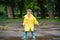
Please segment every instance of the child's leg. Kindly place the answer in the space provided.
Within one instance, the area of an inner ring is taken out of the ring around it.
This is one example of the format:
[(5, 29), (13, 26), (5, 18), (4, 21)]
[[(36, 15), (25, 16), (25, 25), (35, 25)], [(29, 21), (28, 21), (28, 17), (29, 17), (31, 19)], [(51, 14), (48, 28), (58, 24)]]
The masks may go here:
[(24, 39), (28, 38), (27, 37), (27, 32), (24, 32)]
[(31, 33), (33, 40), (35, 38), (34, 31), (34, 27), (31, 27)]
[(35, 39), (35, 37), (34, 32), (31, 32), (32, 38)]

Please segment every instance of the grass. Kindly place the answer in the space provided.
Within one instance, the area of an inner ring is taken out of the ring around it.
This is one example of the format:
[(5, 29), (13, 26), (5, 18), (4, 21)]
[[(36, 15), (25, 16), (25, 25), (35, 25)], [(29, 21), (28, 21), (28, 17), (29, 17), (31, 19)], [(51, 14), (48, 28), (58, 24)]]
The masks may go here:
[(5, 27), (1, 25), (0, 26), (0, 30), (5, 30), (9, 29), (9, 25), (5, 25)]
[[(18, 18), (12, 19), (4, 18), (0, 18), (0, 22), (23, 22), (23, 18)], [(37, 18), (38, 21), (41, 22), (60, 22), (60, 19), (57, 18), (53, 19), (46, 18), (46, 19)]]
[(49, 19), (45, 18), (47, 19), (38, 19), (39, 22), (60, 22), (60, 19)]
[(23, 22), (23, 19), (0, 19), (0, 22)]
[(3, 28), (0, 24), (0, 30), (4, 29)]
[(58, 17), (53, 18), (55, 19), (49, 19), (51, 18), (47, 17), (44, 19), (42, 19), (38, 17), (37, 20), (40, 22), (60, 22), (60, 18), (59, 20)]

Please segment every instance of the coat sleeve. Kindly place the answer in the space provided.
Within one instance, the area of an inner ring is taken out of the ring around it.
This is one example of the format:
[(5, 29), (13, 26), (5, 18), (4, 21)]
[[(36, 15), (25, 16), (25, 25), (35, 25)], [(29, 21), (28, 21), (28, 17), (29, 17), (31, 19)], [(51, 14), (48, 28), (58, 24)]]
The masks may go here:
[(34, 18), (34, 24), (39, 24), (35, 17)]
[(27, 24), (26, 23), (26, 18), (24, 16), (23, 25)]

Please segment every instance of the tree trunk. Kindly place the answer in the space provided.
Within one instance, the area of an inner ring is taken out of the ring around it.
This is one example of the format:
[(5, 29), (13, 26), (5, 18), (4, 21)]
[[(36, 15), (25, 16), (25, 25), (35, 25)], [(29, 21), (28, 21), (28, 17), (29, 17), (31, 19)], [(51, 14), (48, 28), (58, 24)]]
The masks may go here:
[(18, 2), (18, 6), (20, 7), (18, 7), (20, 11), (20, 15), (19, 15), (21, 19), (22, 17), (22, 13), (24, 6), (24, 4), (25, 0), (20, 0), (22, 1)]
[(13, 14), (12, 7), (9, 5), (7, 5), (7, 8), (8, 18), (13, 18)]
[(49, 17), (50, 19), (54, 19), (54, 13), (52, 9), (49, 11)]
[(40, 8), (41, 8), (41, 12), (40, 10), (41, 14), (41, 18), (46, 18), (45, 9), (44, 4), (44, 0), (37, 0), (38, 3)]
[(46, 16), (45, 9), (43, 4), (44, 3), (40, 4), (41, 12), (41, 18), (46, 18)]
[(46, 15), (44, 9), (43, 11), (41, 7), (41, 18), (46, 18)]
[(60, 20), (60, 9), (58, 12), (58, 17)]
[(22, 18), (22, 10), (20, 10), (20, 18)]
[(13, 18), (15, 18), (14, 11), (14, 7), (12, 7), (12, 12)]
[(56, 0), (56, 10), (58, 13), (58, 17), (60, 20), (60, 0)]

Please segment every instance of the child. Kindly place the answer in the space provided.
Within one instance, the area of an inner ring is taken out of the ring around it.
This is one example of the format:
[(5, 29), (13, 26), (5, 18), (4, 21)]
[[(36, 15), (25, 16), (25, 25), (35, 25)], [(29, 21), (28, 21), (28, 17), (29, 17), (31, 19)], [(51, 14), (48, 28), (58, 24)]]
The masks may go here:
[(28, 38), (27, 37), (27, 32), (31, 32), (32, 38), (34, 39), (35, 38), (34, 31), (34, 24), (35, 24), (39, 25), (38, 21), (36, 19), (32, 14), (32, 10), (30, 8), (29, 10), (28, 8), (27, 13), (24, 17), (24, 23), (23, 21), (24, 31), (25, 31), (24, 34), (24, 39)]

